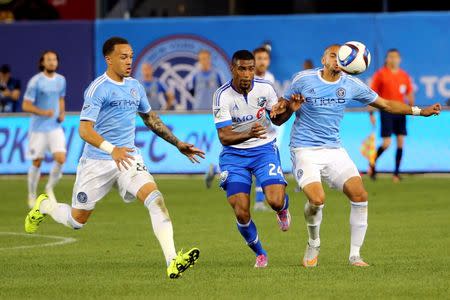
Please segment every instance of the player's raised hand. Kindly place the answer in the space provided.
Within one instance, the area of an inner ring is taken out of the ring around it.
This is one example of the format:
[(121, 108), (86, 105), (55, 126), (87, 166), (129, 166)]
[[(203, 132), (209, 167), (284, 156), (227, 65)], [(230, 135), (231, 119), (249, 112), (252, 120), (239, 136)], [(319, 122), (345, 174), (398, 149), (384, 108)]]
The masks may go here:
[(133, 156), (129, 154), (129, 152), (133, 152), (135, 151), (131, 148), (125, 147), (114, 147), (113, 151), (112, 151), (111, 155), (117, 166), (120, 171), (122, 166), (127, 170), (129, 169), (128, 168), (132, 166), (132, 164), (131, 160), (135, 160)]
[(270, 116), (271, 118), (275, 118), (276, 116), (284, 113), (289, 105), (287, 100), (280, 98), (278, 102), (273, 106), (271, 111), (270, 112)]
[(293, 94), (290, 99), (290, 110), (294, 112), (296, 112), (299, 108), (300, 110), (301, 105), (305, 102), (305, 99), (303, 95), (299, 94)]
[(205, 158), (205, 152), (195, 147), (191, 144), (179, 141), (177, 144), (177, 147), (180, 152), (189, 158), (189, 160), (193, 163), (199, 163), (198, 157)]
[(425, 108), (421, 109), (421, 114), (419, 115), (427, 117), (435, 115), (439, 115), (441, 110), (441, 104), (437, 103), (435, 104), (434, 104)]
[(250, 137), (252, 138), (256, 138), (265, 139), (266, 137), (265, 135), (267, 132), (266, 128), (259, 123), (254, 123), (251, 129), (250, 130)]

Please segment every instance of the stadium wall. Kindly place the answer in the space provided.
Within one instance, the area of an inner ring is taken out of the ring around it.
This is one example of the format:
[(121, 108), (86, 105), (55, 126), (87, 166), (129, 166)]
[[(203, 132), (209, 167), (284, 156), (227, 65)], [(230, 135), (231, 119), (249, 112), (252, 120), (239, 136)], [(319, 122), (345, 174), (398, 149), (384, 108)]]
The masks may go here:
[[(417, 104), (424, 105), (438, 101), (444, 104), (450, 97), (450, 57), (448, 53), (450, 46), (450, 32), (448, 28), (450, 21), (450, 13), (401, 13), (379, 14), (338, 14), (275, 16), (179, 18), (118, 20), (100, 20), (96, 22), (95, 59), (97, 76), (104, 72), (104, 62), (101, 52), (101, 46), (105, 39), (115, 35), (125, 36), (133, 46), (136, 56), (134, 67), (134, 76), (140, 78), (139, 69), (142, 62), (150, 62), (160, 67), (156, 75), (180, 94), (186, 93), (183, 81), (195, 67), (191, 54), (201, 47), (213, 48), (213, 64), (229, 78), (228, 67), (223, 56), (229, 57), (238, 49), (253, 49), (268, 41), (272, 46), (272, 61), (271, 70), (277, 79), (278, 91), (284, 90), (291, 76), (302, 68), (303, 61), (309, 58), (313, 60), (315, 66), (319, 66), (323, 49), (328, 45), (356, 39), (366, 44), (372, 53), (372, 63), (368, 71), (361, 75), (361, 79), (368, 81), (370, 76), (383, 64), (386, 50), (397, 47), (402, 54), (403, 60), (402, 67), (412, 75), (417, 91)], [(183, 64), (183, 68), (176, 69), (176, 64)]]
[[(137, 119), (136, 144), (140, 149), (146, 163), (151, 173), (202, 173), (206, 170), (209, 163), (217, 163), (221, 148), (211, 114), (170, 114), (161, 116), (163, 120), (172, 129), (175, 134), (183, 140), (194, 144), (206, 152), (206, 159), (200, 164), (192, 164), (172, 146), (168, 144), (147, 130), (140, 118)], [(406, 139), (402, 168), (402, 172), (450, 172), (450, 111), (445, 111), (438, 117), (423, 118), (419, 117), (408, 117), (408, 130), (411, 134)], [(31, 163), (26, 160), (27, 136), (29, 118), (25, 116), (10, 116), (0, 118), (0, 174), (26, 174)], [(362, 142), (373, 130), (368, 119), (368, 114), (364, 112), (347, 112), (342, 123), (341, 137), (343, 144), (360, 171), (367, 171), (367, 161), (360, 152)], [(63, 125), (66, 135), (68, 152), (67, 161), (64, 167), (64, 173), (75, 173), (79, 158), (82, 152), (84, 145), (78, 134), (78, 127), (79, 119), (78, 115), (68, 115)], [(280, 127), (278, 143), (284, 172), (291, 172), (291, 167), (289, 148), (289, 136), (293, 118), (288, 123)], [(395, 148), (391, 147), (381, 158), (378, 166), (379, 170), (391, 172), (394, 167), (394, 154)], [(51, 161), (47, 157), (42, 167), (43, 172), (48, 172), (51, 167)], [(380, 128), (376, 128), (377, 135)]]

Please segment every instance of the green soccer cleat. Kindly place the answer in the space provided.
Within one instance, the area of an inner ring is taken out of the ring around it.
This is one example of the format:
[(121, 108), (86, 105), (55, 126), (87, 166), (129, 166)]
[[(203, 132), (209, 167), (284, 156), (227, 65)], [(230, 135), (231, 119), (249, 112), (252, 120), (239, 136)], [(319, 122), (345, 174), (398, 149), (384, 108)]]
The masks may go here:
[(168, 277), (172, 279), (175, 279), (180, 277), (184, 271), (186, 271), (188, 268), (193, 266), (198, 259), (199, 258), (200, 250), (196, 248), (193, 248), (184, 254), (182, 251), (179, 251), (177, 257), (174, 258), (169, 265), (167, 269)]
[(46, 215), (41, 213), (40, 210), (40, 206), (42, 201), (48, 199), (48, 196), (45, 194), (41, 194), (36, 200), (34, 207), (33, 207), (27, 215), (25, 219), (25, 231), (28, 233), (35, 233), (40, 224), (44, 219)]

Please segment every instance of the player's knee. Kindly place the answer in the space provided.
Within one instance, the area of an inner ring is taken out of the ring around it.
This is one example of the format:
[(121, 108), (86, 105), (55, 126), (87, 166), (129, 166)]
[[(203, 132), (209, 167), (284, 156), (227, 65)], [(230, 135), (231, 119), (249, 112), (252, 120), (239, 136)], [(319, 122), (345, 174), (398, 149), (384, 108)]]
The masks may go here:
[(66, 162), (66, 158), (65, 155), (59, 155), (61, 156), (56, 156), (55, 159), (56, 162), (61, 165), (65, 163)]
[(273, 209), (278, 211), (279, 210), (283, 207), (285, 195), (283, 191), (276, 191), (272, 192), (266, 192), (265, 195), (266, 199), (268, 203), (272, 208)]
[(319, 206), (323, 204), (324, 204), (325, 200), (325, 194), (323, 193), (318, 193), (314, 195), (311, 195), (308, 197), (309, 203), (315, 206)]
[(250, 217), (250, 212), (247, 210), (238, 207), (236, 208), (235, 209), (235, 213), (237, 221), (241, 224), (246, 224), (250, 221), (251, 215)]
[(367, 202), (368, 200), (368, 193), (364, 189), (355, 193), (350, 196), (350, 200), (353, 202)]
[(40, 168), (41, 164), (42, 164), (42, 160), (40, 159), (35, 159), (37, 160), (33, 160), (32, 163), (34, 167), (39, 168)]
[(87, 221), (87, 219), (86, 217), (78, 216), (73, 216), (71, 213), (68, 219), (69, 226), (76, 230), (82, 229), (84, 225)]
[(390, 139), (387, 139), (383, 140), (383, 146), (382, 144), (383, 149), (387, 149), (390, 145), (391, 144), (391, 140)]

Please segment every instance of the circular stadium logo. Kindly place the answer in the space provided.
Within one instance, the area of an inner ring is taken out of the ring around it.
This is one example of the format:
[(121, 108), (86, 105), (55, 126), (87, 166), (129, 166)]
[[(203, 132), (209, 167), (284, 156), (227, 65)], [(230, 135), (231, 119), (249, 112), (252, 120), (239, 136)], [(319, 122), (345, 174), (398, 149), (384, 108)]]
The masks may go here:
[(149, 64), (153, 67), (154, 77), (167, 86), (170, 91), (174, 92), (180, 106), (184, 107), (188, 107), (188, 103), (196, 102), (188, 89), (188, 85), (198, 67), (197, 62), (197, 55), (200, 50), (207, 50), (211, 55), (212, 67), (216, 70), (224, 81), (230, 79), (229, 70), (229, 61), (227, 56), (224, 51), (210, 41), (195, 35), (171, 35), (155, 41), (143, 49), (139, 54), (133, 68), (132, 76), (142, 82), (142, 78), (141, 69), (144, 64)]

